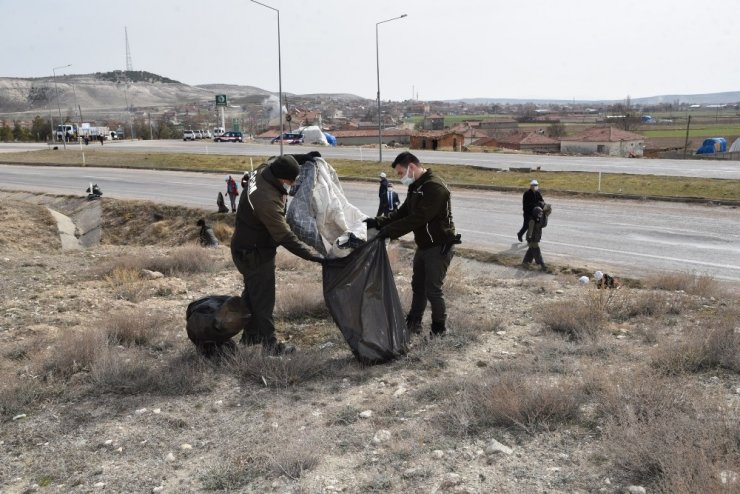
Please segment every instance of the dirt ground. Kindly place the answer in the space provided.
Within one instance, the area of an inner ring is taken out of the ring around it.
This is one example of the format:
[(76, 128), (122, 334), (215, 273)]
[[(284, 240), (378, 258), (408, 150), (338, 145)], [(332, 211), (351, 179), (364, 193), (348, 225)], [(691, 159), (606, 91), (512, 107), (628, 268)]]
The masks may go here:
[[(375, 492), (538, 493), (643, 492), (740, 492), (740, 332), (738, 299), (711, 280), (682, 279), (677, 287), (607, 290), (579, 284), (576, 275), (555, 275), (455, 257), (446, 284), (450, 333), (442, 339), (414, 336), (408, 354), (385, 365), (363, 366), (356, 361), (323, 305), (320, 267), (279, 252), (276, 321), (279, 335), (299, 348), (291, 357), (266, 357), (254, 348), (240, 348), (235, 355), (209, 361), (198, 356), (185, 334), (185, 309), (191, 301), (209, 294), (239, 295), (243, 286), (226, 246), (208, 250), (193, 245), (197, 212), (142, 203), (104, 202), (102, 245), (64, 252), (46, 208), (29, 202), (0, 203), (0, 293), (0, 493), (53, 492), (195, 492), (358, 493)], [(389, 252), (401, 299), (408, 308), (411, 251), (392, 241)], [(222, 238), (230, 232), (226, 218), (216, 231)]]

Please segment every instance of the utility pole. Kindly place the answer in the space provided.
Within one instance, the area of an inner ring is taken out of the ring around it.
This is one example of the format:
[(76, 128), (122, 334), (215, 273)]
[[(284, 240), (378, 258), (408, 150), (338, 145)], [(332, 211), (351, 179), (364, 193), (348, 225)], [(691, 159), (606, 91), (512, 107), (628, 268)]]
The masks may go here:
[(688, 145), (689, 133), (691, 119), (691, 115), (689, 115), (688, 118), (686, 130), (685, 142), (683, 154), (683, 158), (686, 159), (687, 149)]

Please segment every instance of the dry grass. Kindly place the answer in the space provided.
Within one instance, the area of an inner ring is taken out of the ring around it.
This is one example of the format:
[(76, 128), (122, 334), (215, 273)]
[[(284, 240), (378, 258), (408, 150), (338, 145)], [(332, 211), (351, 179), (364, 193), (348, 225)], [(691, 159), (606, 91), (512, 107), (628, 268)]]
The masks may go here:
[(49, 377), (65, 379), (81, 371), (89, 371), (92, 365), (101, 354), (107, 349), (107, 337), (100, 329), (86, 329), (77, 331), (71, 331), (63, 335), (59, 335), (47, 351), (41, 362), (42, 371)]
[(651, 364), (662, 373), (672, 375), (687, 373), (692, 373), (721, 368), (740, 373), (740, 333), (736, 328), (738, 317), (737, 311), (728, 309), (713, 317), (696, 327), (687, 328), (679, 340), (657, 348), (652, 355)]
[(204, 379), (205, 364), (191, 351), (178, 358), (174, 358), (163, 365), (150, 361), (141, 351), (127, 352), (121, 352), (114, 348), (104, 348), (92, 364), (90, 370), (91, 377), (94, 387), (91, 391), (95, 394), (110, 393), (128, 395), (138, 395), (146, 393), (168, 396), (178, 396), (196, 393), (202, 390), (201, 385)]
[(234, 224), (229, 224), (219, 221), (212, 226), (214, 234), (219, 241), (224, 245), (229, 246), (234, 232)]
[(593, 303), (593, 298), (586, 297), (582, 299), (552, 302), (543, 306), (538, 316), (539, 320), (543, 323), (546, 328), (554, 332), (564, 335), (570, 339), (577, 341), (593, 341), (599, 338), (605, 330), (608, 320), (601, 305)]
[(613, 378), (601, 391), (600, 401), (605, 419), (603, 451), (626, 482), (644, 485), (666, 493), (729, 492), (721, 483), (719, 475), (720, 470), (732, 469), (740, 459), (740, 426), (732, 409), (721, 400), (708, 396), (701, 390), (683, 381), (668, 380), (643, 372), (639, 375)]
[(278, 286), (276, 298), (275, 316), (289, 321), (307, 318), (325, 318), (329, 316), (328, 308), (326, 306), (323, 295), (323, 287), (318, 283), (314, 283), (307, 285), (283, 284)]
[(586, 399), (583, 384), (567, 377), (555, 380), (539, 376), (530, 369), (514, 368), (498, 369), (491, 373), (482, 377), (472, 377), (462, 380), (458, 385), (459, 390), (447, 398), (442, 414), (439, 419), (445, 430), (457, 434), (477, 434), (492, 426), (519, 430), (532, 434), (541, 431), (551, 430), (563, 424), (571, 423), (579, 419), (579, 409)]
[(0, 419), (9, 419), (19, 414), (28, 412), (28, 407), (35, 403), (45, 395), (45, 391), (40, 383), (30, 376), (25, 376), (5, 375), (0, 386)]
[(326, 356), (312, 350), (300, 351), (281, 357), (274, 357), (263, 354), (261, 346), (243, 348), (234, 354), (225, 357), (226, 367), (241, 380), (266, 387), (283, 388), (293, 387), (325, 376), (331, 367), (331, 363), (327, 361)]
[(167, 315), (161, 312), (157, 312), (149, 314), (142, 314), (140, 310), (128, 310), (111, 313), (103, 323), (102, 327), (109, 341), (114, 344), (131, 345), (147, 345), (157, 338), (157, 335), (161, 337), (164, 333), (163, 329), (171, 325), (171, 318)]
[(447, 272), (444, 283), (444, 290), (445, 296), (453, 297), (464, 296), (470, 294), (470, 283), (465, 277), (462, 269), (459, 263), (452, 262)]
[(145, 298), (147, 287), (141, 276), (141, 270), (125, 266), (119, 266), (111, 269), (110, 273), (104, 278), (109, 287), (113, 293), (114, 298), (125, 300), (132, 302), (137, 302)]
[(158, 271), (166, 275), (180, 275), (215, 271), (218, 266), (219, 262), (208, 249), (205, 249), (195, 244), (190, 244), (176, 248), (166, 257), (153, 257), (146, 260), (144, 268), (154, 271)]
[(296, 271), (305, 269), (308, 262), (281, 247), (277, 249), (275, 263), (276, 261), (276, 268), (285, 271)]
[(721, 291), (720, 285), (715, 279), (710, 276), (686, 272), (681, 273), (664, 273), (652, 276), (645, 280), (645, 285), (652, 288), (671, 291), (683, 291), (690, 294), (708, 298), (719, 295)]
[(679, 314), (689, 308), (690, 308), (691, 302), (676, 296), (658, 291), (646, 290), (631, 290), (627, 289), (619, 291), (625, 295), (616, 302), (606, 309), (610, 316), (616, 320), (623, 321), (638, 317), (658, 317), (667, 314)]

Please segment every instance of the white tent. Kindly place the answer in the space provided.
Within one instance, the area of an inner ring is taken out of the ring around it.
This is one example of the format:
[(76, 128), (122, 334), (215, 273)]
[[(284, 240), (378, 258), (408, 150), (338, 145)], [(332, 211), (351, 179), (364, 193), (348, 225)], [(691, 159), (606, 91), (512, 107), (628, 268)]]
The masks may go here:
[(740, 152), (740, 138), (737, 138), (730, 147), (729, 152)]
[(308, 145), (308, 144), (328, 146), (329, 144), (325, 136), (320, 127), (316, 126), (307, 126), (300, 129), (300, 131), (303, 135), (304, 139), (304, 144)]

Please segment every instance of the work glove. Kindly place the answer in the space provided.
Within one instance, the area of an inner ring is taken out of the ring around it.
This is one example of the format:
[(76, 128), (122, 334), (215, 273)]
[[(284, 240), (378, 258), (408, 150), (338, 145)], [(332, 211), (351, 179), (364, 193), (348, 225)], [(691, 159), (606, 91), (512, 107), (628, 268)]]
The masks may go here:
[(380, 230), (376, 236), (376, 238), (381, 239), (389, 238), (389, 232), (387, 231), (388, 230), (384, 228)]
[(367, 228), (373, 228), (377, 229), (378, 227), (378, 223), (376, 219), (374, 218), (369, 218), (369, 217), (362, 220), (367, 226)]
[(308, 153), (307, 152), (307, 156), (313, 159), (314, 158), (321, 157), (321, 156), (320, 152), (316, 151), (312, 151)]

